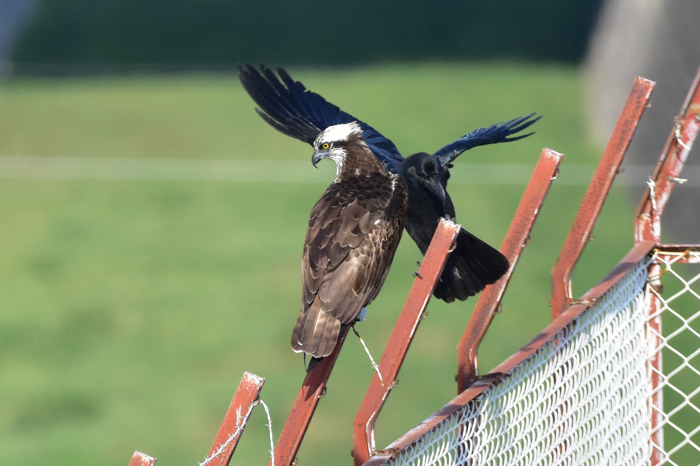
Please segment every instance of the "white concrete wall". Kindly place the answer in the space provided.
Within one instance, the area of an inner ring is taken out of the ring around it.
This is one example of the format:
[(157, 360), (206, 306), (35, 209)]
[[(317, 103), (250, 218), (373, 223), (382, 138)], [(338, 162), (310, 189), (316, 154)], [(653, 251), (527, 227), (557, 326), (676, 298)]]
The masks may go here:
[[(603, 149), (636, 76), (642, 76), (658, 83), (652, 95), (652, 107), (645, 112), (625, 160), (637, 164), (652, 164), (656, 162), (671, 130), (674, 118), (700, 65), (700, 0), (607, 0), (602, 7), (585, 62), (589, 128)], [(700, 188), (677, 186), (664, 216), (664, 241), (700, 243)], [(700, 140), (689, 156), (689, 164), (700, 165)], [(631, 195), (635, 202), (639, 200), (645, 180), (639, 180), (640, 187), (632, 190)]]

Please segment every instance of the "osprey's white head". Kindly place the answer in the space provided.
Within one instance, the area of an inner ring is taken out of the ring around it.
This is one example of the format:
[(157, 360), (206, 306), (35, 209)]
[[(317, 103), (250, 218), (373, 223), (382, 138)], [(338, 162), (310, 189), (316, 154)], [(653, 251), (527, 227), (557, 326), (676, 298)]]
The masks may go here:
[(362, 130), (357, 122), (351, 122), (351, 123), (335, 125), (327, 128), (319, 134), (314, 142), (314, 153), (312, 157), (312, 162), (314, 166), (321, 160), (325, 158), (329, 158), (335, 162), (337, 167), (337, 176), (341, 170), (347, 155), (347, 148), (346, 143), (354, 136), (362, 136)]

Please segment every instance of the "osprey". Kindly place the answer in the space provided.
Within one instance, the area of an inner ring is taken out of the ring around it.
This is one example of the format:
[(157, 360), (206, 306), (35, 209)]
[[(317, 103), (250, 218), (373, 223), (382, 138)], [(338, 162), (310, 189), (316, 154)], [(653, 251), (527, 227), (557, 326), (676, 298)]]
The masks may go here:
[(353, 324), (363, 308), (370, 304), (378, 294), (386, 278), (402, 234), (408, 200), (405, 182), (400, 176), (389, 172), (372, 153), (363, 137), (363, 131), (357, 122), (326, 127), (313, 142), (314, 151), (312, 162), (314, 166), (325, 157), (333, 160), (337, 167), (336, 178), (323, 194), (311, 211), (303, 252), (302, 265), (302, 306), (290, 341), (294, 352), (304, 352), (314, 358), (308, 369), (312, 369), (319, 359), (329, 355), (335, 347), (341, 326)]
[[(424, 255), (431, 240), (440, 218), (446, 216), (456, 221), (454, 207), (446, 188), (452, 161), (463, 152), (476, 146), (517, 140), (531, 135), (510, 136), (525, 129), (541, 117), (532, 118), (534, 114), (475, 130), (431, 154), (419, 153), (404, 159), (394, 144), (375, 129), (345, 112), (316, 93), (307, 90), (302, 83), (293, 80), (283, 68), (277, 68), (281, 80), (261, 63), (259, 72), (251, 65), (239, 65), (239, 77), (244, 87), (260, 108), (256, 112), (271, 126), (284, 134), (311, 144), (321, 132), (334, 124), (356, 122), (362, 131), (362, 135), (369, 149), (391, 173), (399, 174), (406, 180), (409, 197), (406, 229)], [(509, 263), (501, 253), (462, 228), (456, 241), (456, 247), (449, 257), (434, 291), (436, 297), (445, 301), (464, 300), (482, 290), (485, 286), (498, 280), (508, 269)]]

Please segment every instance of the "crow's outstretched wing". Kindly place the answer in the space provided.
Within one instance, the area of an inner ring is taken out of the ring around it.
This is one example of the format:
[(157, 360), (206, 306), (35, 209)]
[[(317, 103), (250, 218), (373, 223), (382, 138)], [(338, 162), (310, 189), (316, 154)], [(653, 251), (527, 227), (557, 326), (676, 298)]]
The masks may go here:
[(284, 134), (307, 143), (312, 144), (320, 132), (330, 126), (357, 121), (363, 131), (363, 137), (373, 153), (391, 172), (398, 173), (403, 159), (393, 142), (367, 124), (345, 112), (319, 95), (306, 89), (301, 82), (293, 80), (283, 68), (276, 69), (280, 77), (261, 63), (259, 71), (251, 65), (239, 65), (239, 78), (246, 90), (259, 107), (255, 110), (270, 125)]
[(440, 167), (444, 167), (465, 151), (477, 146), (498, 143), (515, 141), (529, 136), (534, 133), (517, 136), (511, 136), (527, 128), (542, 117), (531, 118), (536, 114), (533, 113), (526, 116), (513, 119), (503, 123), (498, 123), (485, 128), (480, 128), (445, 146), (432, 155), (437, 160)]

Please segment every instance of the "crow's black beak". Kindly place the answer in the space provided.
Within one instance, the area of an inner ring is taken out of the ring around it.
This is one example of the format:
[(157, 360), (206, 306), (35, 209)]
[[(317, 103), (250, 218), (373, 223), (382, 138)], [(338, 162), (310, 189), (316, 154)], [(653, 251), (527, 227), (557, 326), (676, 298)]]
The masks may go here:
[(446, 201), (446, 193), (442, 185), (440, 177), (438, 174), (436, 174), (430, 177), (429, 177), (425, 184), (428, 189), (439, 198), (443, 206), (445, 205)]
[(325, 157), (327, 153), (325, 152), (321, 152), (315, 151), (312, 157), (312, 163), (315, 168), (317, 168), (317, 163)]

